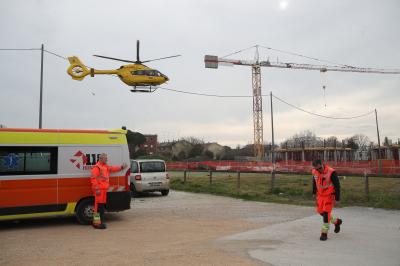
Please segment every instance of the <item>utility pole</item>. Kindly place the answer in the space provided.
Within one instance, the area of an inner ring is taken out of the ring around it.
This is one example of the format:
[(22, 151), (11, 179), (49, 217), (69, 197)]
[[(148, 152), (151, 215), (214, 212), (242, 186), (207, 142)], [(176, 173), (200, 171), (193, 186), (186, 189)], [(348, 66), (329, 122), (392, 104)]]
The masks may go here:
[(274, 143), (274, 133), (273, 114), (273, 107), (272, 94), (272, 90), (270, 93), (271, 117), (271, 133), (272, 137), (271, 154), (272, 169), (271, 174), (271, 192), (272, 194), (274, 189), (275, 183), (275, 162)]
[(378, 173), (381, 174), (382, 172), (381, 154), (381, 148), (380, 141), (379, 128), (378, 123), (377, 110), (375, 109), (376, 126), (377, 130), (378, 146), (378, 154), (377, 158), (378, 162)]
[(41, 64), (40, 81), (40, 95), (39, 112), (39, 129), (43, 128), (42, 127), (42, 114), (43, 90), (43, 66), (44, 50), (44, 46), (42, 43), (41, 48)]
[(376, 127), (377, 131), (378, 145), (378, 158), (376, 159), (380, 159), (381, 156), (380, 155), (381, 152), (380, 151), (381, 147), (380, 142), (380, 138), (379, 129), (378, 122), (377, 111), (375, 108)]

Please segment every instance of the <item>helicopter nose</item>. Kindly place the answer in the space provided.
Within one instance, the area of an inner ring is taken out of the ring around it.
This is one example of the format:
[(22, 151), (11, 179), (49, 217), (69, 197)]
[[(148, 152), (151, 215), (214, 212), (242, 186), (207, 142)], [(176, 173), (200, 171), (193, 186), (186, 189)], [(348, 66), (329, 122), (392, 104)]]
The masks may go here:
[(169, 78), (168, 77), (164, 75), (165, 80), (168, 81), (169, 81)]

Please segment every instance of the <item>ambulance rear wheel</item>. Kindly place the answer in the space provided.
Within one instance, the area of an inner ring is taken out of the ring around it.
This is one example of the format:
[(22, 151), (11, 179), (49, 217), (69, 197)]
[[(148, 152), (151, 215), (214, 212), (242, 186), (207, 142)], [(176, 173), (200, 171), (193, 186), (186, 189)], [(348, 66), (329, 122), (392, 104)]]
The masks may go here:
[(138, 193), (134, 185), (134, 184), (131, 183), (130, 188), (131, 192), (131, 196), (133, 197), (137, 197), (138, 195)]
[(94, 199), (88, 198), (83, 200), (78, 204), (78, 205), (76, 209), (76, 215), (77, 219), (80, 224), (87, 225), (92, 223), (94, 206)]

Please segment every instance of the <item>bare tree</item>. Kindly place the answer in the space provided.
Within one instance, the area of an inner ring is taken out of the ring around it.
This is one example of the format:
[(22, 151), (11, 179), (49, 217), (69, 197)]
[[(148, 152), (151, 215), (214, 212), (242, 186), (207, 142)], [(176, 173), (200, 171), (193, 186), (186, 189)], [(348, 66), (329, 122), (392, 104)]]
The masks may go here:
[(185, 137), (180, 140), (184, 140), (188, 142), (193, 145), (200, 144), (202, 145), (203, 143), (204, 145), (204, 141), (195, 137), (191, 136), (187, 137)]
[(288, 147), (289, 148), (293, 148), (304, 147), (314, 147), (321, 146), (322, 142), (321, 139), (316, 136), (313, 132), (309, 130), (306, 130), (301, 132), (294, 135), (283, 142), (281, 143), (281, 147), (284, 148)]
[(325, 141), (326, 148), (327, 147), (333, 147), (338, 146), (339, 141), (337, 137), (335, 136), (332, 136), (328, 137)]
[(362, 151), (367, 150), (368, 146), (369, 146), (370, 142), (369, 138), (366, 135), (362, 134), (357, 134), (352, 137), (351, 137), (356, 145), (358, 146), (358, 150)]

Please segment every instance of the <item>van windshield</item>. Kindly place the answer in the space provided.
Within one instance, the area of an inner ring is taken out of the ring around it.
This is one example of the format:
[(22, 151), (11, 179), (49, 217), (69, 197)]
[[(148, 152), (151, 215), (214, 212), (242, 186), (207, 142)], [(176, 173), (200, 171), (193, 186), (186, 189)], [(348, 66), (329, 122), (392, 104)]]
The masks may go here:
[(165, 172), (165, 166), (164, 162), (140, 162), (140, 172), (144, 173), (153, 172)]

